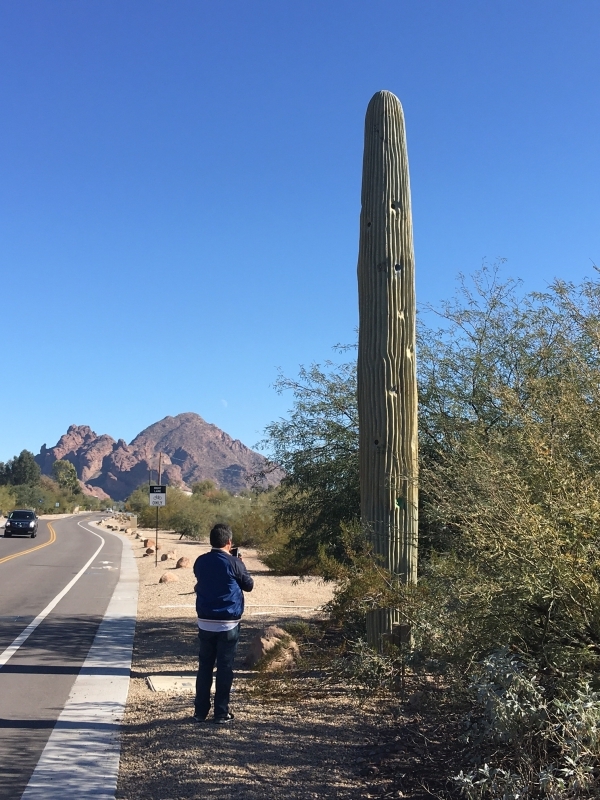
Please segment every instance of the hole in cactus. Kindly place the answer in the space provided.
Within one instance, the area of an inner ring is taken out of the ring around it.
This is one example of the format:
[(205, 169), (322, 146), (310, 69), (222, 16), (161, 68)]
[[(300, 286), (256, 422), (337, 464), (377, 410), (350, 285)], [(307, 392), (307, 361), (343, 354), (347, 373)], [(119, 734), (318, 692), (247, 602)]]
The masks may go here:
[(371, 227), (371, 222), (368, 222), (367, 225), (367, 227)]
[(377, 445), (379, 444), (379, 440), (374, 440), (374, 444)]
[(402, 266), (401, 264), (396, 264), (395, 267), (395, 269), (397, 272), (401, 270)]

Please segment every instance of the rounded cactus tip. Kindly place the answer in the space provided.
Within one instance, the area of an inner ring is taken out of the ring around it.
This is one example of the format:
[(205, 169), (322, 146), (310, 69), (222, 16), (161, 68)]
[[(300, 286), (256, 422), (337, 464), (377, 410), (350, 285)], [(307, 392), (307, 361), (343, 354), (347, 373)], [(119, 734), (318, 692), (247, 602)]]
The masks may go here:
[(393, 99), (398, 100), (397, 96), (388, 90), (381, 90), (377, 92), (376, 92), (373, 97), (377, 97)]
[(369, 103), (369, 108), (379, 107), (391, 109), (395, 106), (401, 111), (402, 109), (402, 105), (398, 97), (388, 90), (380, 90), (374, 94)]

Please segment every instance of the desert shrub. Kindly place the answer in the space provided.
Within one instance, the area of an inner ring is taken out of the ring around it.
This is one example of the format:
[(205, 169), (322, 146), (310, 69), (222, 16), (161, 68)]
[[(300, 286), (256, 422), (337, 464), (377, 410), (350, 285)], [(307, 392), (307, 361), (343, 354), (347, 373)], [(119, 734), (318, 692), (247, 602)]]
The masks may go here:
[(383, 652), (375, 650), (368, 645), (365, 639), (359, 638), (350, 642), (347, 649), (342, 658), (338, 659), (335, 666), (338, 672), (348, 678), (359, 695), (371, 695), (381, 690), (388, 692), (396, 692), (401, 690), (405, 660), (400, 649), (393, 646), (386, 647)]
[[(234, 544), (257, 548), (266, 557), (277, 549), (283, 551), (287, 540), (287, 531), (275, 523), (271, 492), (249, 492), (236, 496), (215, 487), (209, 480), (194, 485), (191, 495), (168, 485), (166, 506), (159, 510), (159, 523), (161, 527), (191, 538), (207, 538), (213, 525), (220, 521), (231, 526), (234, 536)], [(143, 485), (132, 494), (126, 504), (127, 510), (137, 513), (139, 527), (153, 527), (156, 523), (156, 509), (149, 506), (147, 486)]]
[(378, 565), (356, 529), (339, 526), (335, 549), (319, 550), (321, 570), (339, 582), (330, 610), (335, 621), (349, 633), (348, 662), (359, 683), (394, 687), (397, 668), (392, 653), (372, 655), (360, 644), (366, 611), (374, 607), (394, 607), (411, 631), (410, 667), (442, 670), (456, 683), (473, 674), (478, 687), (470, 720), (469, 746), (494, 747), (497, 754), (456, 780), (467, 797), (581, 796), (593, 786), (597, 769), (598, 673), (600, 666), (600, 283), (590, 279), (577, 286), (556, 282), (544, 293), (520, 297), (518, 283), (499, 281), (497, 271), (485, 269), (471, 283), (461, 282), (458, 297), (438, 310), (442, 325), (436, 330), (420, 325), (420, 584), (408, 588)]
[(559, 694), (553, 697), (550, 690), (542, 685), (535, 664), (525, 662), (506, 650), (500, 650), (485, 658), (473, 677), (474, 709), (468, 716), (466, 738), (479, 746), (494, 745), (489, 749), (492, 760), (454, 776), (454, 782), (468, 800), (483, 798), (530, 798), (541, 797), (564, 798), (585, 796), (594, 783), (600, 749), (600, 695), (584, 683), (566, 696)]
[[(229, 499), (230, 495), (226, 492), (219, 491), (195, 493), (191, 496), (175, 487), (167, 486), (166, 506), (159, 508), (159, 526), (193, 538), (207, 537), (211, 527), (219, 518), (219, 511)], [(128, 499), (126, 505), (127, 510), (137, 513), (138, 517), (138, 526), (146, 528), (156, 526), (156, 508), (149, 506), (147, 485), (141, 485)]]
[(245, 492), (232, 499), (225, 510), (226, 521), (233, 530), (236, 544), (253, 547), (264, 553), (271, 552), (286, 543), (287, 537), (279, 532), (284, 530), (275, 525), (273, 502), (274, 493), (266, 491)]
[(13, 509), (16, 504), (14, 492), (13, 492), (11, 487), (7, 486), (0, 486), (0, 512), (4, 514)]

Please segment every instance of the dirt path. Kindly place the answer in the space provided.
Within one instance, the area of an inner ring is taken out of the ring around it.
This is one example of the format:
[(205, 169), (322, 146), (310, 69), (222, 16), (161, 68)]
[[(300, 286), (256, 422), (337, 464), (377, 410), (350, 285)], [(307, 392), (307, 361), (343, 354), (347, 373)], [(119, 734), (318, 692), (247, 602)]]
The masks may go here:
[[(305, 676), (295, 694), (287, 693), (284, 700), (261, 695), (251, 672), (243, 669), (244, 654), (252, 637), (266, 625), (314, 617), (331, 595), (331, 587), (315, 579), (294, 584), (293, 578), (272, 576), (251, 551), (244, 551), (244, 561), (256, 580), (255, 590), (248, 595), (240, 645), (231, 708), (236, 718), (231, 727), (191, 721), (193, 693), (152, 692), (146, 680), (148, 676), (183, 676), (194, 679), (197, 665), (197, 644), (194, 609), (193, 576), (191, 569), (173, 569), (174, 561), (154, 563), (154, 556), (143, 557), (144, 548), (139, 540), (132, 541), (140, 575), (140, 596), (131, 683), (123, 730), (121, 765), (116, 799), (121, 800), (190, 800), (194, 798), (242, 798), (246, 800), (285, 797), (295, 800), (332, 797), (347, 800), (369, 797), (360, 773), (370, 741), (375, 739), (377, 718), (374, 709), (361, 708), (343, 686), (323, 688), (318, 676)], [(164, 550), (171, 548), (193, 560), (208, 549), (208, 545), (180, 541), (174, 534), (161, 535)], [(158, 584), (158, 578), (169, 569), (180, 579), (175, 583)]]

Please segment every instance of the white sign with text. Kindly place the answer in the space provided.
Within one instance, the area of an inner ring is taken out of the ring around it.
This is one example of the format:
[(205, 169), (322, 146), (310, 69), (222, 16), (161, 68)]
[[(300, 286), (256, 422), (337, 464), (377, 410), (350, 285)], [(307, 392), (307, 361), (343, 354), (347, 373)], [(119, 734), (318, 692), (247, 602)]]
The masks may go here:
[(166, 485), (149, 485), (149, 502), (150, 506), (162, 507), (166, 505)]

